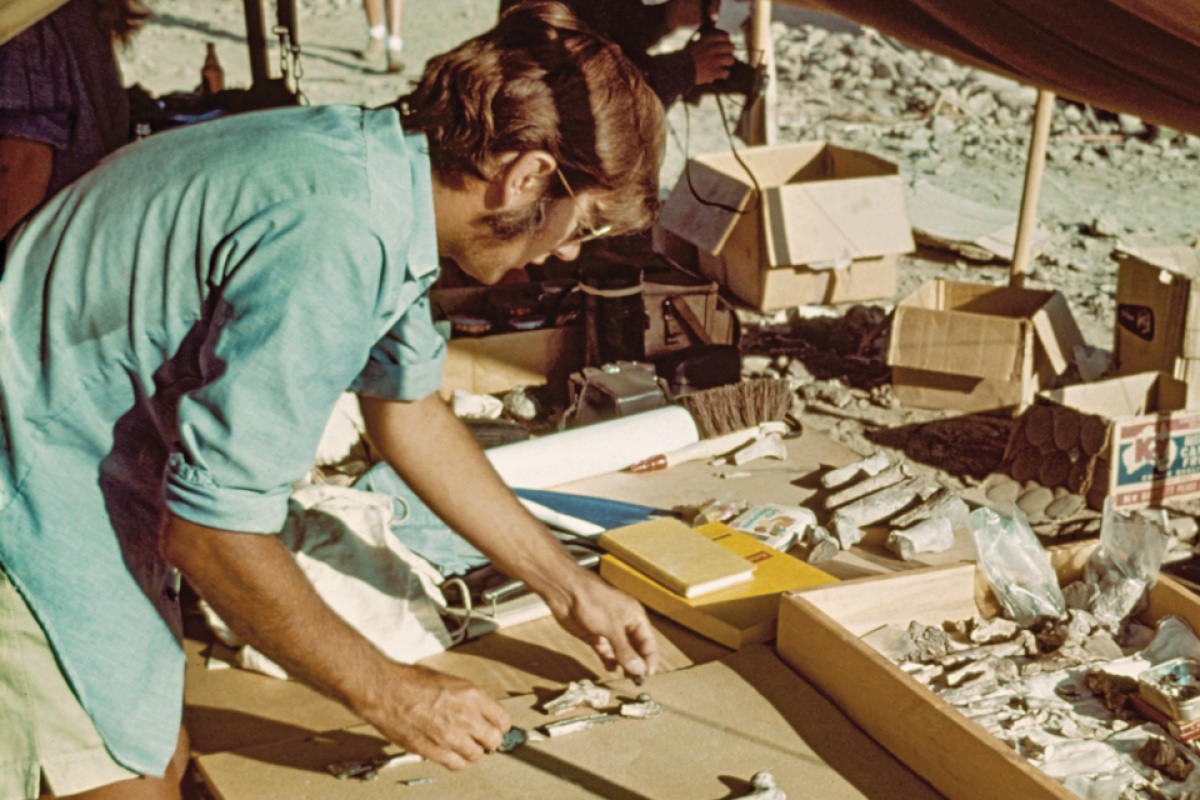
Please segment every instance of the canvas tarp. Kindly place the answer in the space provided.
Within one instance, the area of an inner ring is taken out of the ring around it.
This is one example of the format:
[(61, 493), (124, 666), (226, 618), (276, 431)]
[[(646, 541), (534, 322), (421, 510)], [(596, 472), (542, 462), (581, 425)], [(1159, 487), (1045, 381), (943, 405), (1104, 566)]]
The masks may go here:
[(1200, 135), (1200, 0), (779, 0), (784, 3), (840, 15), (913, 46), (946, 55), (956, 61), (989, 70), (1112, 111), (1129, 112), (1149, 121)]
[[(872, 27), (916, 47), (944, 54), (959, 62), (981, 67), (1109, 110), (1129, 112), (1153, 122), (1200, 135), (1200, 80), (1193, 71), (1200, 67), (1200, 0), (896, 0), (777, 0), (789, 4), (833, 13)], [(0, 0), (0, 43), (63, 4), (66, 0)]]

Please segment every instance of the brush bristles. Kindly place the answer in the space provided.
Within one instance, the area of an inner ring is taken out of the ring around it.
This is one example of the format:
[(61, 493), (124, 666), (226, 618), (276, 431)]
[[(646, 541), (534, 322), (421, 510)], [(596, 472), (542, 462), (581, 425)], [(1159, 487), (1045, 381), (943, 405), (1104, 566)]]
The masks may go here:
[(763, 422), (781, 420), (790, 411), (794, 396), (789, 381), (781, 379), (751, 379), (735, 384), (700, 391), (679, 398), (678, 402), (692, 414), (702, 439), (707, 439), (755, 426)]

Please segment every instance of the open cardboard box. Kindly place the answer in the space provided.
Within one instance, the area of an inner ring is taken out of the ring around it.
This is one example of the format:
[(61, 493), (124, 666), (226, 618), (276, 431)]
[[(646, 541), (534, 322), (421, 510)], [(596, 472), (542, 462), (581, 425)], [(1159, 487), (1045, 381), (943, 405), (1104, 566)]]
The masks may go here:
[[(562, 388), (563, 396), (570, 374), (582, 368), (584, 361), (584, 330), (582, 325), (574, 324), (562, 327), (548, 327), (532, 331), (503, 332), (473, 337), (456, 335), (448, 341), (448, 351), (443, 371), (442, 396), (448, 399), (456, 389), (478, 394), (503, 393), (519, 385), (550, 385)], [(478, 313), (489, 287), (469, 288), (436, 290), (431, 294), (434, 305), (446, 314), (465, 313)]]
[(1119, 249), (1115, 252), (1118, 263), (1117, 312), (1114, 341), (1114, 358), (1118, 376), (1153, 371), (1164, 372), (1188, 383), (1187, 407), (1200, 407), (1200, 280), (1200, 248), (1178, 246), (1137, 250)]
[[(1086, 497), (1092, 506), (1100, 508), (1106, 495), (1111, 496), (1117, 509), (1136, 508), (1169, 499), (1180, 499), (1200, 495), (1200, 410), (1186, 411), (1187, 385), (1161, 372), (1149, 372), (1044, 392), (1020, 418), (1010, 438), (1000, 470), (1021, 481), (1033, 478), (1052, 488), (1059, 484)], [(1044, 473), (1056, 463), (1071, 464), (1067, 484), (1047, 479)], [(1038, 447), (1029, 441), (1042, 438), (1029, 430), (1039, 426), (1038, 414), (1042, 428), (1049, 421), (1058, 434)], [(1039, 463), (1042, 475), (1026, 474), (1026, 464)], [(1072, 431), (1080, 431), (1077, 437), (1067, 438)]]
[(897, 255), (914, 249), (902, 179), (897, 166), (871, 155), (818, 141), (748, 148), (692, 158), (661, 211), (657, 226), (696, 247), (700, 270), (752, 306), (767, 311), (807, 304), (829, 304), (891, 298), (896, 292)]
[(932, 279), (896, 306), (887, 361), (893, 370), (893, 387), (898, 400), (906, 406), (961, 411), (970, 413), (1011, 408), (1022, 409), (1033, 401), (1036, 392), (1047, 387), (1070, 366), (1075, 346), (1084, 342), (1064, 295), (1056, 292)]
[[(1000, 611), (993, 595), (980, 589), (981, 580), (973, 563), (918, 570), (800, 590), (785, 595), (781, 604), (777, 649), (782, 658), (823, 693), (868, 734), (950, 800), (1079, 800), (1078, 796), (1049, 777), (858, 638), (886, 624), (906, 625), (913, 620), (929, 625), (981, 615), (990, 618)], [(1178, 614), (1200, 631), (1200, 601), (1191, 591), (1162, 574), (1151, 593), (1144, 620), (1151, 623), (1169, 614)], [(1083, 546), (1050, 550), (1061, 583), (1077, 580), (1094, 541)]]

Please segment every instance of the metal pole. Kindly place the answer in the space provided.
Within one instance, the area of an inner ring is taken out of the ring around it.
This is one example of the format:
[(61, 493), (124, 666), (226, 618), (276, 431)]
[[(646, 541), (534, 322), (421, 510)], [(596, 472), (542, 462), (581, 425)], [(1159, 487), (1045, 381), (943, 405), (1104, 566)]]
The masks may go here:
[(247, 41), (252, 82), (254, 86), (264, 85), (271, 79), (268, 64), (268, 49), (261, 0), (244, 0)]
[(1037, 226), (1037, 210), (1053, 111), (1056, 97), (1054, 92), (1042, 89), (1038, 93), (1027, 165), (1024, 189), (1014, 249), (1014, 256), (1011, 264), (1009, 286), (1017, 288), (1023, 287), (1032, 258), (1032, 239)]

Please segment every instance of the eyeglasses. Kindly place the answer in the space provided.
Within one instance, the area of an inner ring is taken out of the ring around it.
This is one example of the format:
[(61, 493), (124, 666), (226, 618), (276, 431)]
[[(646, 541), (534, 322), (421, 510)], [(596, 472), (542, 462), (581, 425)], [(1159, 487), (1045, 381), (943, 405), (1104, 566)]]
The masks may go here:
[[(583, 233), (578, 233), (572, 237), (572, 240), (580, 243), (580, 244), (602, 238), (610, 234), (613, 229), (613, 225), (606, 225), (599, 228), (594, 228), (589, 225), (581, 223), (583, 229)], [(575, 206), (577, 215), (583, 214), (579, 208), (578, 200), (560, 169), (556, 169), (556, 172), (572, 201)]]

